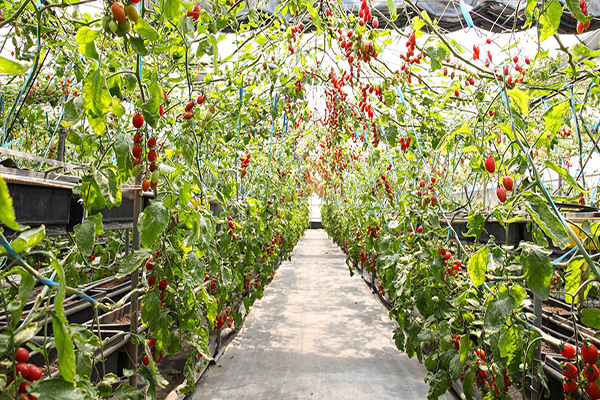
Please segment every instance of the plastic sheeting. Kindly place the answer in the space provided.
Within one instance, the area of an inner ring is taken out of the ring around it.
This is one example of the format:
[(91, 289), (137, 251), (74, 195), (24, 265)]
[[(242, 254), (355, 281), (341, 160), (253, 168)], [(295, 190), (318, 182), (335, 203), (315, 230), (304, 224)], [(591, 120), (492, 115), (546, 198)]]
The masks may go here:
[[(525, 12), (527, 0), (463, 0), (467, 11), (475, 27), (480, 29), (497, 33), (504, 33), (523, 30), (526, 19)], [(439, 27), (450, 32), (469, 28), (459, 0), (413, 0), (413, 4), (421, 11), (427, 12), (430, 18), (437, 21)], [(416, 13), (404, 0), (391, 0), (396, 7), (397, 19), (393, 22), (397, 27), (402, 28), (408, 25)], [(575, 34), (577, 22), (565, 6), (557, 33), (566, 34)], [(274, 14), (281, 3), (279, 0), (269, 0), (267, 3), (255, 0), (249, 0), (245, 3), (254, 9), (270, 14)], [(379, 12), (389, 18), (390, 11), (386, 1), (374, 1), (370, 3), (374, 16)], [(361, 0), (341, 0), (342, 7), (348, 12), (357, 15), (360, 8)], [(595, 15), (600, 15), (600, 1), (588, 1), (588, 11)], [(591, 20), (589, 31), (600, 29), (600, 19)], [(380, 19), (380, 28), (386, 28), (386, 24)], [(246, 9), (239, 14), (243, 15), (248, 11)], [(563, 6), (565, 0), (559, 0)]]

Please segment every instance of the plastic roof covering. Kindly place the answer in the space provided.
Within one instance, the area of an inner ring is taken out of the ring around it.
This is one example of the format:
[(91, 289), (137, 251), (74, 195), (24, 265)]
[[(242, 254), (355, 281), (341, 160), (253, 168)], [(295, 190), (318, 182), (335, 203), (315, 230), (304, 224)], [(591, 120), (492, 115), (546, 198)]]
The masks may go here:
[[(474, 25), (478, 28), (496, 33), (504, 33), (522, 30), (526, 20), (525, 11), (527, 0), (464, 0)], [(469, 28), (460, 6), (460, 0), (413, 0), (414, 5), (422, 11), (426, 11), (432, 20), (437, 20), (440, 27), (450, 32)], [(394, 23), (397, 27), (402, 28), (408, 25), (416, 14), (409, 4), (401, 0), (392, 0), (396, 6), (397, 18)], [(270, 14), (275, 14), (277, 6), (281, 4), (281, 0), (270, 0), (266, 2), (258, 0), (247, 0), (246, 4), (254, 9)], [(558, 31), (561, 34), (575, 34), (577, 22), (565, 6)], [(360, 8), (361, 0), (342, 0), (342, 7), (350, 13), (357, 15)], [(390, 15), (388, 6), (386, 2), (381, 0), (371, 2), (371, 7), (388, 17)], [(588, 1), (588, 11), (595, 15), (600, 15), (600, 1)], [(591, 20), (589, 31), (600, 29), (600, 19)], [(387, 28), (385, 24), (380, 20), (380, 28)], [(248, 11), (246, 7), (240, 14), (243, 15)], [(564, 0), (559, 0), (561, 4), (565, 4)], [(377, 11), (373, 11), (373, 15), (377, 15)]]

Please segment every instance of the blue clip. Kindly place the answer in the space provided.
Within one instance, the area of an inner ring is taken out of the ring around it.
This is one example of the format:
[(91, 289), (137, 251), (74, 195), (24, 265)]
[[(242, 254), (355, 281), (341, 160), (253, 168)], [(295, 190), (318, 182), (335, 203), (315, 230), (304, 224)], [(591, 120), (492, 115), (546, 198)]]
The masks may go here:
[(403, 93), (400, 87), (398, 85), (397, 90), (398, 94), (403, 105), (406, 105), (406, 103), (405, 99), (403, 95)]
[(466, 4), (464, 0), (460, 0), (460, 7), (464, 18), (468, 26), (472, 28), (475, 28), (474, 24)]

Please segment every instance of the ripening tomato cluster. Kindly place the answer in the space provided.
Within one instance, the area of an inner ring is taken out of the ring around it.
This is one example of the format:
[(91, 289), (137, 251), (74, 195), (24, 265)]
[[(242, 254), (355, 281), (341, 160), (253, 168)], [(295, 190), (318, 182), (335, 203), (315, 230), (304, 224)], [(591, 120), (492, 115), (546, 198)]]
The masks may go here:
[(369, 235), (374, 239), (376, 239), (379, 235), (380, 226), (378, 225), (374, 227), (369, 226), (368, 225), (366, 229), (367, 231), (367, 235)]
[(234, 319), (235, 318), (227, 316), (220, 314), (216, 316), (216, 325), (214, 326), (214, 330), (216, 330), (221, 329), (226, 323), (229, 328), (233, 327), (232, 326)]
[(456, 335), (452, 333), (451, 336), (452, 340), (451, 341), (455, 346), (457, 351), (459, 349), (460, 345), (460, 343), (461, 335), (457, 334)]
[(195, 21), (197, 21), (199, 18), (201, 9), (199, 5), (194, 5), (191, 11), (188, 11), (186, 14), (187, 17), (191, 18)]
[(228, 228), (227, 233), (234, 241), (238, 239), (237, 238), (235, 234), (236, 227), (234, 223), (233, 222), (233, 218), (230, 216), (227, 217), (228, 223)]
[(241, 174), (241, 178), (243, 178), (246, 176), (247, 172), (247, 168), (249, 164), (250, 158), (252, 156), (248, 152), (245, 158), (241, 157), (240, 158), (241, 165), (240, 166)]
[(207, 287), (208, 291), (211, 295), (216, 296), (218, 295), (217, 290), (217, 284), (218, 282), (216, 278), (211, 279), (211, 278), (209, 274), (205, 274), (205, 282), (210, 282)]
[(135, 6), (140, 0), (131, 0), (130, 3), (124, 6), (118, 1), (113, 2), (110, 7), (111, 11), (111, 14), (106, 14), (102, 19), (102, 25), (105, 31), (110, 34), (115, 34), (120, 37), (123, 37), (130, 33), (132, 28), (132, 23), (135, 24), (140, 17), (137, 7)]
[[(564, 343), (561, 350), (561, 354), (567, 361), (561, 363), (561, 370), (564, 376), (563, 383), (563, 387), (565, 394), (565, 399), (571, 399), (578, 398), (579, 392), (579, 388), (583, 388), (585, 392), (592, 400), (596, 400), (600, 399), (600, 388), (596, 382), (600, 377), (600, 373), (596, 365), (598, 362), (598, 350), (594, 344), (584, 343), (579, 352), (575, 347), (568, 343)], [(584, 364), (582, 371), (578, 371), (577, 367), (572, 363), (577, 360), (578, 352)]]
[[(590, 22), (591, 21), (585, 22), (578, 21), (577, 24), (577, 30), (578, 34), (582, 34), (583, 32), (589, 28)], [(583, 14), (587, 16), (588, 10), (585, 0), (580, 0), (579, 3), (580, 9)]]
[[(381, 174), (381, 181), (383, 182), (386, 193), (388, 198), (390, 202), (394, 202), (394, 194), (388, 179), (387, 179), (385, 175)], [(376, 182), (377, 185), (379, 185), (379, 177)]]
[(288, 49), (292, 55), (295, 51), (293, 44), (297, 41), (297, 37), (296, 34), (300, 34), (304, 27), (303, 23), (301, 23), (297, 26), (293, 26), (288, 28), (287, 38), (288, 40)]
[[(156, 339), (152, 336), (147, 342), (147, 343), (151, 350), (151, 355), (155, 363), (159, 364), (166, 355), (166, 351), (167, 350), (163, 349), (159, 351), (157, 348), (156, 343)], [(142, 361), (145, 366), (149, 366), (149, 359), (148, 357), (145, 353), (142, 357)]]
[[(433, 206), (437, 206), (437, 198), (435, 193), (435, 189), (433, 185), (436, 181), (436, 177), (431, 177), (430, 180), (431, 183), (427, 184), (424, 178), (419, 181), (418, 185), (417, 196), (422, 197), (422, 201), (421, 206), (425, 208), (430, 205)], [(426, 190), (424, 190), (426, 185), (427, 185)]]
[(147, 278), (150, 289), (154, 288), (153, 287), (156, 282), (156, 277), (153, 272), (157, 265), (157, 263), (163, 255), (163, 253), (159, 251), (156, 251), (154, 257), (151, 257), (145, 265), (146, 269), (147, 270), (149, 274)]
[[(17, 382), (19, 385), (18, 396), (17, 398), (21, 400), (37, 400), (37, 397), (28, 394), (28, 387), (31, 386), (31, 382), (39, 380), (42, 378), (42, 372), (40, 368), (35, 365), (28, 363), (30, 355), (28, 350), (20, 346), (15, 353), (15, 371), (17, 378)], [(7, 381), (7, 387), (16, 380), (13, 376), (8, 376)]]

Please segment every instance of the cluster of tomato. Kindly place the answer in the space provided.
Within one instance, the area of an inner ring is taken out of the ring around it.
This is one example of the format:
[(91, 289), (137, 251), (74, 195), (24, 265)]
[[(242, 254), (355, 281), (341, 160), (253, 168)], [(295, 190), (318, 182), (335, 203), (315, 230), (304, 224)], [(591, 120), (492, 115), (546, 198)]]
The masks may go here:
[[(476, 351), (476, 356), (481, 359), (477, 362), (477, 383), (481, 388), (482, 392), (485, 394), (489, 393), (490, 387), (488, 380), (488, 368), (485, 361), (485, 354), (484, 350), (478, 349)], [(505, 369), (503, 373), (504, 387), (504, 391), (508, 393), (509, 387), (513, 384), (509, 377), (507, 369)], [(500, 395), (500, 391), (496, 383), (496, 379), (495, 374), (491, 374), (492, 383), (492, 387), (496, 393), (496, 395)]]
[(102, 25), (106, 32), (122, 37), (131, 32), (131, 23), (136, 23), (140, 17), (137, 8), (134, 4), (138, 4), (139, 0), (131, 0), (129, 4), (124, 7), (120, 2), (116, 1), (112, 3), (111, 7), (112, 17), (109, 15), (105, 15), (102, 20)]
[(388, 179), (387, 179), (385, 175), (382, 174), (381, 176), (381, 180), (384, 184), (384, 187), (386, 191), (386, 193), (390, 202), (393, 202), (394, 200), (394, 194)]
[(246, 176), (247, 172), (247, 168), (249, 164), (250, 158), (251, 157), (250, 153), (247, 153), (246, 157), (240, 157), (240, 161), (241, 163), (240, 167), (241, 171), (241, 178), (243, 178)]
[(400, 138), (399, 141), (402, 151), (406, 152), (410, 146), (411, 142), (411, 138), (409, 135), (406, 139), (403, 137)]
[[(584, 22), (578, 21), (577, 24), (577, 30), (578, 34), (582, 34), (583, 32), (589, 28), (590, 22)], [(585, 15), (587, 15), (588, 11), (587, 5), (585, 0), (580, 0), (579, 3), (580, 8), (581, 12)]]
[(560, 354), (568, 360), (561, 364), (561, 369), (564, 375), (563, 386), (566, 399), (576, 399), (579, 393), (579, 387), (583, 388), (586, 393), (592, 400), (596, 400), (600, 399), (600, 388), (596, 383), (600, 377), (600, 373), (596, 365), (598, 362), (598, 350), (594, 344), (585, 343), (580, 349), (579, 353), (582, 359), (585, 364), (580, 375), (577, 368), (571, 361), (576, 361), (578, 352), (575, 347), (568, 343), (564, 343)]
[[(15, 353), (15, 373), (18, 378), (17, 383), (19, 384), (18, 399), (21, 400), (37, 400), (37, 397), (28, 394), (28, 388), (31, 384), (31, 382), (36, 381), (42, 378), (42, 372), (40, 368), (35, 365), (28, 363), (30, 356), (28, 350), (20, 346)], [(7, 379), (7, 387), (13, 383), (15, 379), (11, 375)]]
[[(271, 243), (266, 243), (263, 247), (263, 253), (262, 258), (270, 258), (273, 253), (278, 243), (281, 245), (283, 244), (283, 237), (281, 234), (280, 236), (274, 235), (271, 241)], [(279, 212), (280, 211), (276, 210), (276, 213), (279, 219)]]
[(385, 295), (386, 294), (384, 284), (383, 286), (380, 282), (377, 287), (377, 291), (380, 297), (384, 297)]
[(201, 105), (204, 103), (205, 99), (204, 95), (201, 93), (196, 100), (196, 102), (192, 101), (188, 102), (185, 107), (183, 115), (183, 118), (186, 120), (192, 119), (194, 116), (193, 109), (196, 103), (199, 105)]
[[(151, 350), (151, 354), (153, 359), (154, 359), (155, 363), (159, 364), (166, 355), (166, 350), (164, 350), (158, 351), (156, 345), (156, 339), (152, 336), (147, 342), (147, 343)], [(149, 366), (149, 359), (148, 357), (145, 353), (142, 357), (142, 361), (145, 366)]]
[(296, 34), (300, 34), (304, 27), (303, 23), (301, 23), (297, 26), (293, 26), (289, 28), (288, 39), (288, 49), (292, 55), (293, 53), (294, 55), (295, 48), (294, 50), (293, 43), (297, 42), (297, 38)]
[[(325, 114), (322, 120), (323, 126), (328, 125), (331, 130), (343, 126), (342, 123), (345, 116), (345, 108), (338, 106), (347, 99), (348, 94), (343, 89), (344, 85), (352, 79), (345, 69), (339, 78), (335, 72), (332, 66), (328, 76), (328, 78), (331, 82), (332, 86), (331, 90), (324, 89), (325, 99)], [(325, 147), (322, 142), (322, 147)]]
[(367, 225), (366, 232), (367, 230), (367, 235), (369, 235), (374, 239), (376, 239), (379, 235), (380, 226), (378, 225), (374, 227), (368, 226)]
[(209, 293), (214, 296), (218, 295), (217, 294), (217, 280), (218, 279), (214, 278), (211, 280), (211, 277), (207, 274), (205, 274), (205, 282), (211, 281), (210, 282), (210, 283), (208, 287)]
[(228, 228), (227, 233), (234, 241), (237, 240), (237, 235), (236, 237), (235, 232), (236, 228), (234, 223), (233, 222), (233, 218), (230, 216), (227, 217), (228, 223)]
[(422, 198), (422, 202), (421, 207), (425, 208), (430, 205), (435, 207), (437, 204), (437, 197), (435, 193), (433, 185), (436, 181), (436, 177), (431, 177), (430, 180), (431, 183), (427, 184), (425, 179), (421, 179), (418, 184), (417, 196)]
[[(214, 327), (215, 330), (220, 329), (226, 324), (230, 329), (232, 326), (232, 324), (234, 320), (234, 318), (227, 315), (218, 314), (216, 318), (216, 324)], [(229, 314), (231, 310), (229, 306), (228, 306), (226, 310), (226, 314)]]
[(451, 341), (455, 346), (456, 350), (458, 350), (460, 346), (460, 343), (461, 335), (457, 334), (451, 334)]
[(191, 11), (188, 11), (186, 15), (187, 15), (187, 17), (191, 18), (195, 21), (197, 21), (199, 18), (201, 9), (199, 5), (194, 5)]

